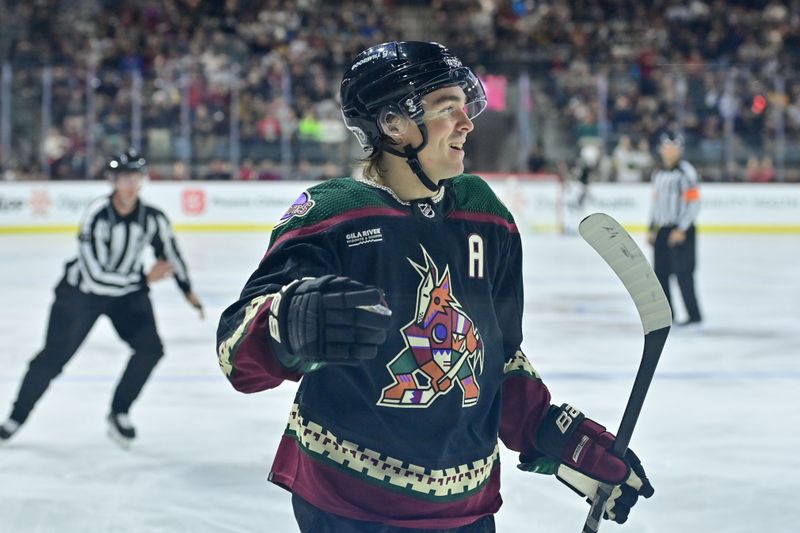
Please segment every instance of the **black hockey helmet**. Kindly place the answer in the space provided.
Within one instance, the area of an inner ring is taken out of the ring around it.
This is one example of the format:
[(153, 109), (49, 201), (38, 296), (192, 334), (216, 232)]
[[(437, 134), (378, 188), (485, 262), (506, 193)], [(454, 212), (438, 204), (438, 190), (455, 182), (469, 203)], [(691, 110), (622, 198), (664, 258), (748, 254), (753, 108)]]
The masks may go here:
[(146, 160), (135, 149), (131, 148), (114, 156), (107, 161), (105, 168), (107, 174), (111, 177), (122, 172), (134, 172), (138, 171), (145, 175), (146, 171)]
[[(422, 100), (425, 95), (440, 88), (455, 86), (461, 87), (466, 97), (466, 114), (471, 119), (475, 117), (486, 107), (486, 95), (481, 83), (469, 67), (464, 67), (459, 59), (441, 44), (431, 42), (395, 41), (374, 46), (360, 53), (344, 75), (340, 91), (343, 115), (346, 126), (354, 133), (365, 152), (384, 150), (407, 159), (409, 164), (425, 186), (434, 191), (439, 188), (422, 171), (416, 155), (427, 145), (427, 131), (424, 125)], [(419, 126), (424, 141), (417, 147), (405, 146), (403, 153), (392, 147), (382, 131), (382, 125), (388, 113), (408, 117)]]

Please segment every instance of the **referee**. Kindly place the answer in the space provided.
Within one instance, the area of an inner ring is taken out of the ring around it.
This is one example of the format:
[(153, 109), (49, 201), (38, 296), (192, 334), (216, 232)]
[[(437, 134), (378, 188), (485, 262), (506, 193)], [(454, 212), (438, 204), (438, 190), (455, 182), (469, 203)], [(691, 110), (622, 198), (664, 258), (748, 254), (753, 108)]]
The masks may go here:
[[(54, 378), (60, 374), (64, 366), (73, 356), (101, 314), (108, 316), (121, 339), (129, 345), (133, 352), (115, 390), (108, 415), (109, 435), (126, 448), (137, 434), (128, 417), (128, 412), (163, 353), (162, 344), (157, 331), (150, 299), (148, 285), (172, 274), (189, 303), (203, 315), (201, 302), (192, 290), (185, 263), (178, 249), (169, 221), (161, 211), (139, 200), (139, 191), (146, 174), (146, 161), (132, 149), (113, 157), (106, 163), (106, 173), (113, 186), (113, 194), (96, 199), (90, 204), (80, 224), (78, 256), (66, 264), (64, 276), (55, 289), (55, 299), (51, 309), (44, 348), (31, 361), (22, 382), (9, 419), (0, 428), (0, 442), (9, 439), (25, 421)], [(143, 269), (143, 252), (148, 245), (153, 248), (157, 261), (146, 275)]]
[(661, 135), (659, 145), (662, 167), (652, 174), (653, 192), (653, 206), (647, 242), (654, 247), (654, 270), (671, 306), (670, 285), (670, 277), (675, 274), (688, 317), (680, 326), (701, 325), (702, 319), (695, 292), (694, 273), (696, 262), (696, 236), (695, 221), (699, 211), (699, 177), (694, 167), (682, 158), (684, 143), (683, 136), (677, 133), (667, 132)]

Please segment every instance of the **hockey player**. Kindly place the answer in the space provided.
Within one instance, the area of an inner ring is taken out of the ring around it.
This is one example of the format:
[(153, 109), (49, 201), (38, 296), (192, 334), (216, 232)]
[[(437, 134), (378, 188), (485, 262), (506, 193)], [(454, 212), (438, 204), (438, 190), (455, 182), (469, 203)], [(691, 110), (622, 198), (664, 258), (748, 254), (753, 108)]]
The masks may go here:
[(562, 181), (565, 199), (565, 222), (562, 230), (564, 234), (577, 235), (579, 222), (586, 216), (585, 210), (587, 201), (590, 197), (590, 184), (599, 180), (600, 165), (603, 158), (600, 147), (592, 142), (581, 147), (578, 158), (572, 169), (568, 171), (562, 165)]
[[(66, 264), (65, 273), (55, 290), (55, 300), (51, 309), (44, 349), (33, 358), (23, 379), (9, 419), (0, 428), (0, 441), (8, 440), (27, 419), (30, 413), (49, 385), (75, 353), (101, 314), (108, 316), (118, 334), (132, 348), (133, 353), (116, 388), (107, 417), (109, 436), (126, 448), (137, 435), (128, 415), (129, 410), (163, 353), (162, 344), (157, 331), (147, 286), (172, 274), (189, 303), (203, 315), (202, 303), (191, 288), (187, 268), (179, 252), (169, 221), (161, 211), (140, 201), (139, 191), (146, 174), (146, 160), (134, 151), (129, 150), (109, 159), (105, 171), (113, 186), (113, 194), (96, 199), (90, 204), (80, 224), (78, 256)], [(157, 261), (146, 276), (143, 270), (143, 252), (148, 244), (153, 248)]]
[(670, 277), (675, 274), (688, 317), (677, 325), (698, 328), (703, 322), (695, 291), (694, 274), (696, 262), (696, 235), (695, 222), (700, 208), (699, 177), (694, 167), (683, 158), (684, 139), (681, 134), (667, 131), (661, 135), (659, 141), (659, 152), (662, 166), (652, 174), (653, 202), (647, 242), (654, 247), (654, 271), (671, 305)]
[(218, 355), (221, 368), (237, 391), (250, 393), (276, 387), (286, 380), (301, 381), (269, 478), (291, 492), (295, 517), (302, 532), (396, 532), (405, 531), (494, 532), (493, 515), (501, 506), (498, 436), (508, 448), (521, 452), (521, 469), (552, 474), (591, 500), (599, 480), (620, 486), (607, 506), (607, 517), (623, 523), (639, 494), (647, 498), (654, 492), (634, 454), (616, 458), (609, 451), (615, 437), (573, 407), (551, 405), (549, 391), (520, 349), (523, 300), (521, 244), (514, 219), (481, 178), (463, 173), (464, 143), (485, 103), (484, 89), (471, 70), (440, 44), (419, 42), (389, 42), (362, 51), (345, 74), (341, 90), (344, 120), (368, 154), (364, 179), (334, 179), (304, 191), (275, 226), (265, 257), (245, 285), (240, 298), (223, 312), (218, 329)]

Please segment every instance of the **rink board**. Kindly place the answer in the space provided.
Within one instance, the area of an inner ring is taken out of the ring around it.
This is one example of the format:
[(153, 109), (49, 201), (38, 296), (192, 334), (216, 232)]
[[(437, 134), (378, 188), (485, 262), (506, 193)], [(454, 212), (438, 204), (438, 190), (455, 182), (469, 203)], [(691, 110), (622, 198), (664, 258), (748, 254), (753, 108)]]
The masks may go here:
[[(279, 182), (150, 182), (143, 187), (142, 196), (166, 212), (178, 230), (199, 231), (268, 231), (302, 191), (312, 186), (317, 182), (286, 181)], [(651, 190), (649, 184), (596, 183), (591, 185), (582, 205), (577, 205), (582, 191), (575, 183), (563, 185), (556, 180), (531, 180), (511, 175), (490, 180), (490, 184), (514, 215), (519, 226), (527, 230), (548, 232), (573, 227), (586, 214), (601, 211), (612, 215), (631, 231), (644, 231), (649, 217)], [(703, 184), (701, 188), (702, 206), (698, 222), (701, 230), (709, 232), (800, 233), (800, 184)], [(85, 208), (95, 198), (110, 192), (107, 182), (25, 182), (0, 184), (0, 233), (74, 232)]]

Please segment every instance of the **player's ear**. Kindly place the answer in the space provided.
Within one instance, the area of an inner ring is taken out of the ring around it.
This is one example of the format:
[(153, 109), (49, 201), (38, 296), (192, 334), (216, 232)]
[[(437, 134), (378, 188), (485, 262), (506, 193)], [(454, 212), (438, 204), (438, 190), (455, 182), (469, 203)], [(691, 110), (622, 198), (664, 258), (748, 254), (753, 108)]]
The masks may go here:
[(408, 130), (410, 119), (404, 113), (394, 106), (387, 106), (379, 112), (378, 120), (378, 124), (382, 133), (388, 137), (394, 142), (401, 145), (402, 138)]

